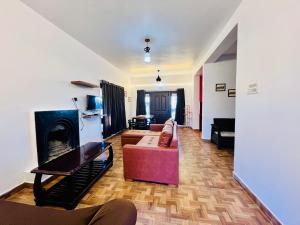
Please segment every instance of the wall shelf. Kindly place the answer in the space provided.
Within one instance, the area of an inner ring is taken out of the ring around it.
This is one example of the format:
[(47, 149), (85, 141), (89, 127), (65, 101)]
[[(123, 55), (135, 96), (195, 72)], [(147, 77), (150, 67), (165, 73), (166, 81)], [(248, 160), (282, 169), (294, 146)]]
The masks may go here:
[(72, 84), (83, 87), (92, 88), (99, 88), (99, 86), (88, 82), (82, 81), (71, 81)]
[(90, 115), (84, 114), (83, 113), (81, 117), (84, 118), (89, 118), (98, 117), (101, 115), (99, 114), (92, 114)]

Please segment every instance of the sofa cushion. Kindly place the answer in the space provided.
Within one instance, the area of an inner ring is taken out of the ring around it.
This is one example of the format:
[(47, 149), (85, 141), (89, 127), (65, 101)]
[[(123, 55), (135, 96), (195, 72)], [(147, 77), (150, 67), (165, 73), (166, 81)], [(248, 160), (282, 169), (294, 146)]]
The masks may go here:
[(174, 119), (170, 118), (163, 124), (165, 125), (169, 125), (173, 126), (174, 125), (173, 120)]
[[(223, 131), (221, 131), (221, 136), (224, 137), (234, 137), (235, 136), (235, 132)], [(218, 134), (217, 130), (216, 132), (215, 130), (215, 134)]]
[(173, 126), (169, 125), (168, 123), (167, 125), (165, 125), (159, 137), (159, 139), (158, 146), (163, 147), (169, 147), (170, 143), (172, 139), (173, 131)]
[(127, 137), (141, 137), (147, 135), (155, 136), (159, 136), (161, 132), (156, 131), (144, 130), (128, 130), (124, 132), (123, 131), (122, 136)]
[(145, 136), (135, 145), (145, 147), (157, 147), (158, 145), (159, 140), (159, 136)]

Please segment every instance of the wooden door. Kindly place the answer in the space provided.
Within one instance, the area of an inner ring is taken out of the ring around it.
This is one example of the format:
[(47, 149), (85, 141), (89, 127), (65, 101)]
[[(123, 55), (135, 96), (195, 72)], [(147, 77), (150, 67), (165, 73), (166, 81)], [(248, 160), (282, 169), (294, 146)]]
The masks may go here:
[(150, 114), (153, 115), (156, 121), (156, 123), (163, 123), (171, 117), (171, 92), (167, 91), (164, 91), (160, 92), (150, 92)]

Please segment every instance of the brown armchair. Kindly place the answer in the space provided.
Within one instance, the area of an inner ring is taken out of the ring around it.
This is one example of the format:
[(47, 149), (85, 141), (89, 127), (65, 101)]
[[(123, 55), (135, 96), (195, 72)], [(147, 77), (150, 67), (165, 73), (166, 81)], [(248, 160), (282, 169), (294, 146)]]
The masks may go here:
[(67, 211), (49, 208), (32, 206), (23, 204), (0, 200), (0, 224), (7, 225), (44, 225), (135, 225), (137, 215), (137, 211), (133, 203), (127, 200), (117, 199), (118, 200), (113, 200), (102, 205), (93, 207)]

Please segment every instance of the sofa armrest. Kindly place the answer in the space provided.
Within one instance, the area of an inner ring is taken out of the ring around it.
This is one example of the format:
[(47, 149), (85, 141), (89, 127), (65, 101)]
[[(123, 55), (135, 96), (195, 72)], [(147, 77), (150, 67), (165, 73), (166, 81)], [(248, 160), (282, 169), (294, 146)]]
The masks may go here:
[(162, 131), (162, 130), (164, 126), (164, 124), (150, 124), (150, 130), (153, 131)]
[(149, 151), (153, 154), (158, 154), (158, 152), (160, 152), (168, 154), (168, 153), (173, 154), (178, 154), (178, 149), (176, 148), (164, 147), (154, 146), (156, 147), (150, 146), (140, 146), (131, 144), (127, 144), (123, 146), (123, 151)]
[(123, 149), (123, 154), (124, 176), (125, 178), (158, 182), (178, 185), (179, 181), (179, 153), (177, 148), (150, 147), (146, 147), (133, 145), (125, 145)]

